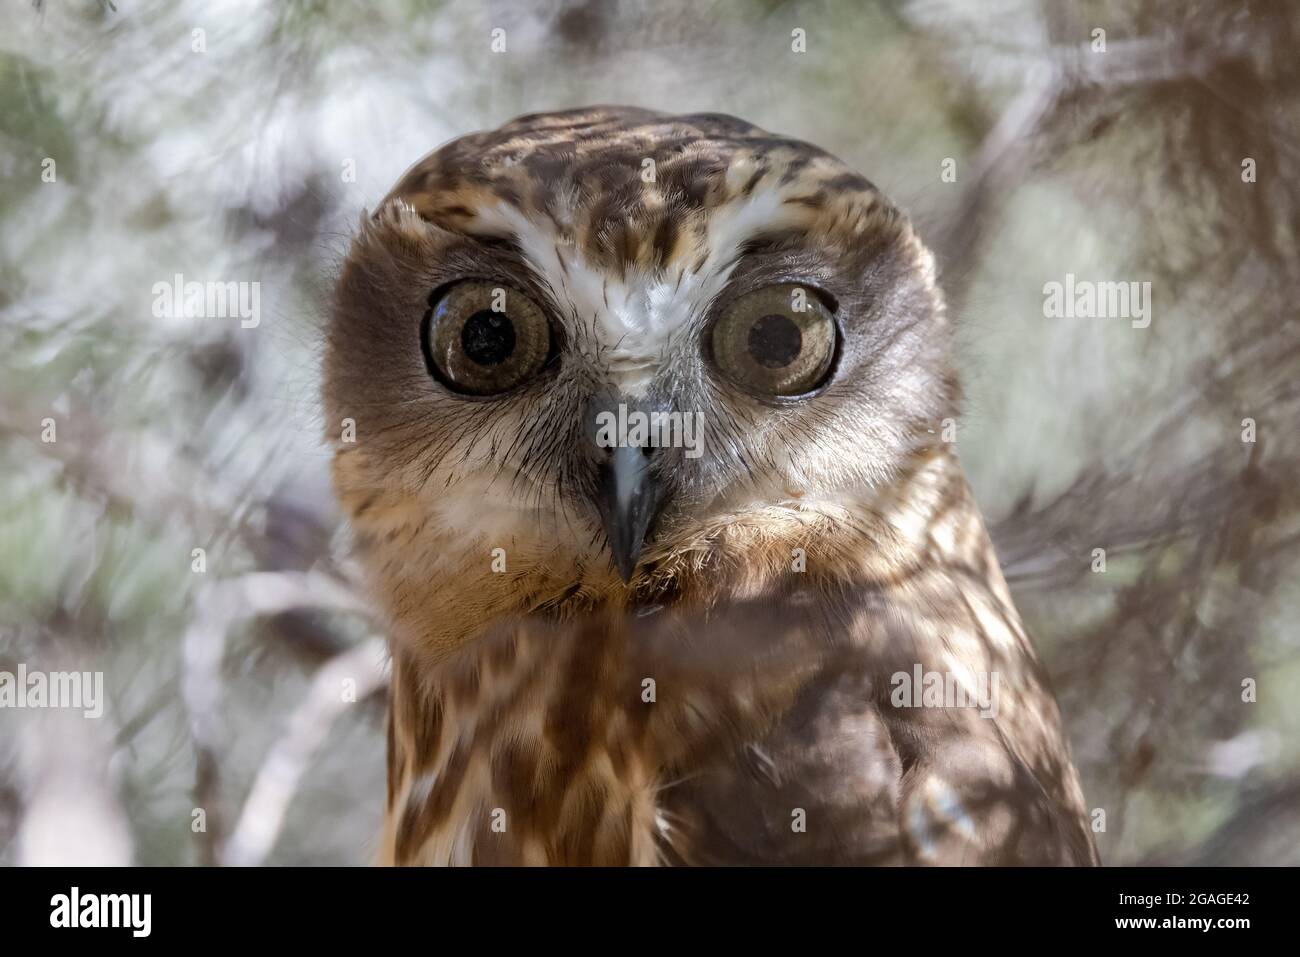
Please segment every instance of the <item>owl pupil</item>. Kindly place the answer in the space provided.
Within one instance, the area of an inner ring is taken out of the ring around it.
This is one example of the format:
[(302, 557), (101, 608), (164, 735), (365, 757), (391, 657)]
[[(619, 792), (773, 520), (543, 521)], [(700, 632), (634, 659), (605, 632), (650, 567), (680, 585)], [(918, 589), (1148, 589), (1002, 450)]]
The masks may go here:
[(748, 337), (748, 349), (754, 361), (765, 368), (777, 369), (787, 366), (799, 355), (802, 345), (802, 335), (796, 323), (788, 317), (780, 314), (770, 314), (761, 317), (750, 326)]
[(509, 358), (514, 350), (516, 337), (512, 323), (506, 314), (484, 309), (473, 314), (466, 320), (461, 333), (461, 343), (464, 354), (476, 364), (487, 366), (500, 364)]

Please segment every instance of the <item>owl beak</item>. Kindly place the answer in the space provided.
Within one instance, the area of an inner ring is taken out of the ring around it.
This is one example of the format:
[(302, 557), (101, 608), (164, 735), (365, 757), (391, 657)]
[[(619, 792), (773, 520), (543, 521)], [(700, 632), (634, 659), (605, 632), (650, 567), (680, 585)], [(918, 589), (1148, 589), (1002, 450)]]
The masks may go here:
[(647, 534), (662, 504), (663, 484), (651, 473), (649, 449), (621, 446), (610, 450), (609, 459), (598, 468), (596, 505), (601, 516), (615, 566), (625, 583), (630, 580), (635, 569)]

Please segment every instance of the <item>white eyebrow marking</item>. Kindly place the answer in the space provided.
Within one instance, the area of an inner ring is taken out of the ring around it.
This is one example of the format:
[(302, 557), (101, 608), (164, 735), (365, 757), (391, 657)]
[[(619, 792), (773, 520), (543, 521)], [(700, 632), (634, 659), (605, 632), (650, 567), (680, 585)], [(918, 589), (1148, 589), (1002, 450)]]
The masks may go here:
[[(526, 262), (549, 284), (561, 305), (569, 307), (580, 321), (590, 322), (611, 382), (620, 393), (634, 398), (644, 396), (667, 356), (674, 336), (721, 292), (734, 269), (736, 256), (744, 242), (761, 232), (797, 223), (801, 211), (782, 202), (791, 189), (774, 186), (714, 207), (707, 216), (704, 246), (668, 271), (631, 270), (619, 277), (592, 263), (572, 241), (561, 237), (549, 221), (531, 217), (505, 200), (479, 210), (478, 225), (488, 231), (512, 233)], [(700, 261), (699, 252), (706, 253), (698, 271), (690, 266)]]

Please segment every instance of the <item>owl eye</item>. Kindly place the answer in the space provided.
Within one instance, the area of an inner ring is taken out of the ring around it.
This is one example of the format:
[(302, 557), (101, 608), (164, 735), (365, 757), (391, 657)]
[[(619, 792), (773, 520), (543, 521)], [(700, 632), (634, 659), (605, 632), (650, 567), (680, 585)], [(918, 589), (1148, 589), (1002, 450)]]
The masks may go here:
[(505, 392), (541, 372), (552, 352), (551, 328), (543, 312), (530, 298), (513, 288), (484, 281), (465, 280), (433, 293), (422, 327), (423, 348), (431, 373), (453, 391), (474, 395), (489, 395)]
[(797, 396), (813, 390), (825, 380), (833, 363), (837, 338), (836, 323), (830, 310), (812, 290), (793, 284), (779, 284), (762, 288), (741, 296), (728, 306), (712, 327), (710, 344), (714, 361), (720, 371), (744, 388), (756, 393), (780, 396)]

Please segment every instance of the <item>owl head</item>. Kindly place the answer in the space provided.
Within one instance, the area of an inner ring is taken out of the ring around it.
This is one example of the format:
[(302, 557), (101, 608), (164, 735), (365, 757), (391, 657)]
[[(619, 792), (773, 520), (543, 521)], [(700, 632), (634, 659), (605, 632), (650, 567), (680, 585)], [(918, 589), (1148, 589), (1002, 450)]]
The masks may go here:
[(439, 595), (455, 591), (461, 614), (553, 609), (623, 592), (642, 597), (717, 573), (720, 563), (758, 568), (784, 562), (792, 539), (832, 533), (847, 504), (886, 494), (901, 470), (936, 442), (937, 423), (952, 413), (956, 390), (949, 363), (949, 334), (930, 256), (905, 217), (864, 178), (819, 148), (717, 114), (667, 115), (638, 109), (605, 107), (524, 116), (495, 131), (460, 137), (416, 163), (361, 226), (338, 279), (327, 338), (324, 395), (338, 490), (368, 565), (395, 618), (445, 644), (454, 643)]

